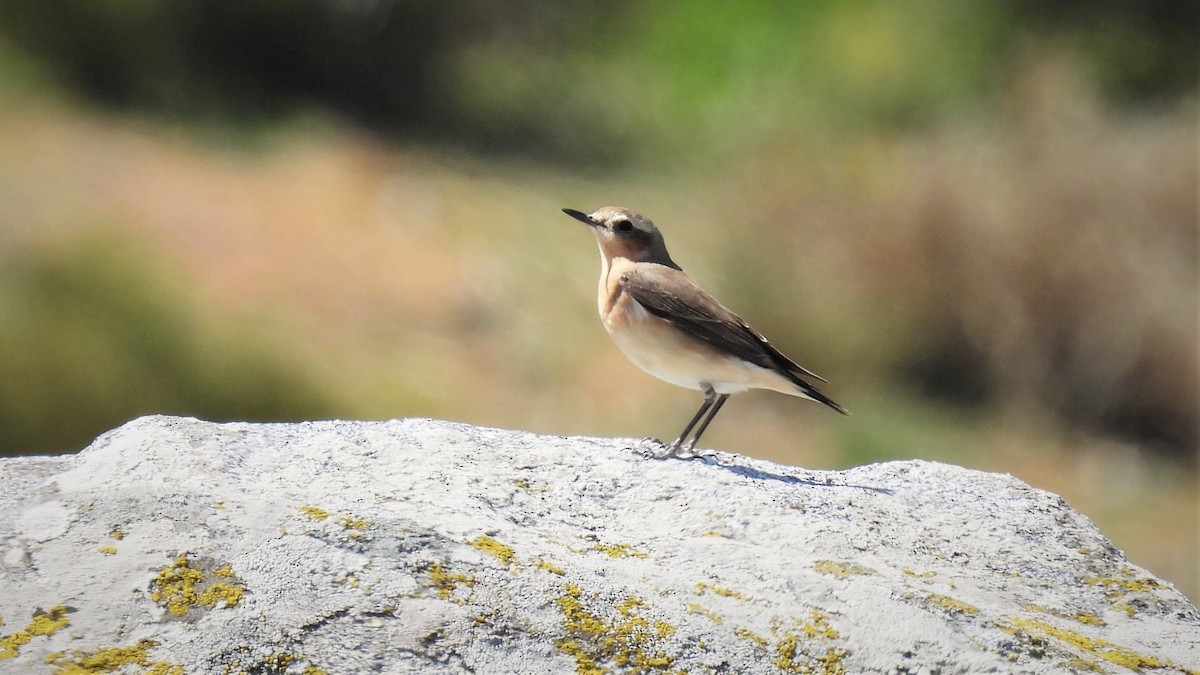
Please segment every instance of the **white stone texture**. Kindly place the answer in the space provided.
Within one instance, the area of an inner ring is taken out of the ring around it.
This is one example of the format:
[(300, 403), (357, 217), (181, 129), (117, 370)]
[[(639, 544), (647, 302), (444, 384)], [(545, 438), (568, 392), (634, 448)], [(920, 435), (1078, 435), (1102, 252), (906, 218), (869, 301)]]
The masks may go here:
[(1011, 477), (923, 461), (888, 462), (839, 471), (811, 471), (720, 452), (694, 460), (649, 459), (650, 444), (626, 439), (561, 438), (420, 419), (374, 422), (333, 421), (290, 424), (209, 423), (187, 418), (146, 417), (104, 435), (75, 457), (0, 459), (0, 672), (64, 672), (92, 661), (130, 673), (559, 673), (586, 672), (701, 673), (930, 673), (1184, 672), (1200, 670), (1200, 613), (1178, 590), (1126, 560), (1090, 521), (1056, 497)]

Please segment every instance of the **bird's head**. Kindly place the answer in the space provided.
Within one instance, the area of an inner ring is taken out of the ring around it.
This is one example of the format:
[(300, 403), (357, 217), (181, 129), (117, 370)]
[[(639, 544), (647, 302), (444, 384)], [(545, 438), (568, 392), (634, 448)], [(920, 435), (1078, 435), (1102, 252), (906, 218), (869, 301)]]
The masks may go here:
[(610, 261), (614, 258), (625, 258), (635, 262), (651, 262), (678, 268), (668, 254), (663, 237), (652, 221), (637, 212), (621, 207), (605, 206), (589, 214), (571, 209), (563, 209), (564, 213), (589, 226), (595, 236), (602, 255)]

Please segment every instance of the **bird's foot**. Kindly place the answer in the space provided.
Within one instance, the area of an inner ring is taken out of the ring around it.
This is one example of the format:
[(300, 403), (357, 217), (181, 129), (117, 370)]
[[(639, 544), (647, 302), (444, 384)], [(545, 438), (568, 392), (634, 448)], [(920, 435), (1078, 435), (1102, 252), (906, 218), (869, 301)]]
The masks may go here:
[(689, 460), (703, 457), (694, 451), (694, 446), (690, 445), (686, 446), (677, 443), (667, 446), (667, 452), (658, 455), (654, 458), (662, 460), (670, 459)]
[(661, 458), (662, 449), (668, 446), (658, 438), (648, 437), (641, 440), (633, 449), (633, 450), (646, 459), (654, 459)]

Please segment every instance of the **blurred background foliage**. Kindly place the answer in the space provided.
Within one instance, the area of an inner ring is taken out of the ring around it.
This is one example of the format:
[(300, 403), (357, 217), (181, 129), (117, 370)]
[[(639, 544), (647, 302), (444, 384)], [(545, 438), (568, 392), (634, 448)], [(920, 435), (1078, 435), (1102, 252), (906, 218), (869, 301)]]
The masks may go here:
[(135, 415), (165, 411), (217, 419), (432, 416), (553, 433), (672, 436), (697, 405), (696, 397), (637, 372), (607, 341), (592, 309), (596, 261), (590, 237), (557, 210), (623, 204), (647, 212), (663, 228), (676, 259), (788, 353), (831, 380), (830, 393), (856, 413), (846, 421), (786, 398), (753, 392), (727, 408), (705, 442), (790, 463), (829, 467), (915, 456), (1008, 472), (1067, 497), (1134, 558), (1197, 597), (1197, 438), (1200, 391), (1197, 351), (1197, 83), (1199, 4), (1187, 1), (881, 0), (781, 2), (389, 0), (9, 0), (0, 11), (0, 454), (69, 452)]

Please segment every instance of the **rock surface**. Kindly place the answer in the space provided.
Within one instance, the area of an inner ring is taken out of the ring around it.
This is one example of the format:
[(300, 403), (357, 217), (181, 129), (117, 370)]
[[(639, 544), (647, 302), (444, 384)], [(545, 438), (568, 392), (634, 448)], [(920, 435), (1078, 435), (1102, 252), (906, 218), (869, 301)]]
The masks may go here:
[(834, 472), (810, 471), (722, 453), (688, 461), (648, 459), (642, 441), (549, 437), (428, 420), (219, 425), (185, 418), (147, 417), (106, 434), (75, 457), (0, 459), (0, 672), (257, 673), (593, 673), (914, 673), (1193, 672), (1200, 669), (1200, 613), (1180, 592), (1129, 562), (1088, 521), (1057, 497), (1009, 477), (921, 461), (890, 462)]

